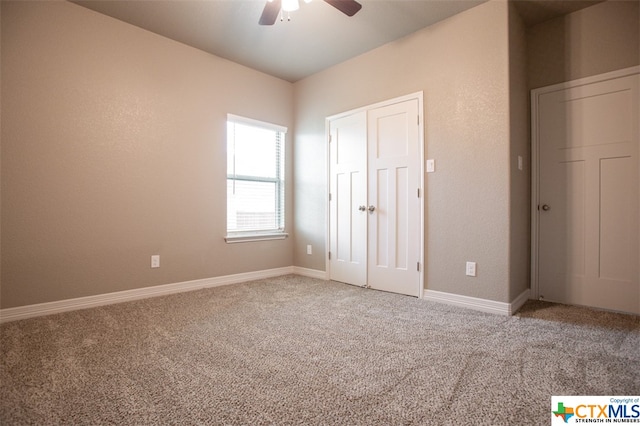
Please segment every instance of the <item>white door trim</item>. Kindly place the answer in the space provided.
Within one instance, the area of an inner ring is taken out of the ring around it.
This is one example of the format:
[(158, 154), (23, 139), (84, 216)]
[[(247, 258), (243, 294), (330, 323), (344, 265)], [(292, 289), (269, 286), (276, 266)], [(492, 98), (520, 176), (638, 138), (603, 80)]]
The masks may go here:
[(532, 163), (531, 190), (531, 195), (532, 199), (531, 206), (531, 299), (539, 299), (539, 277), (538, 273), (539, 259), (538, 253), (539, 245), (539, 213), (538, 209), (539, 201), (539, 181), (540, 177), (539, 150), (539, 98), (544, 94), (552, 92), (610, 80), (640, 73), (640, 66), (632, 67), (570, 81), (531, 90), (531, 159)]
[[(326, 161), (326, 187), (329, 191), (330, 185), (330, 147), (329, 143), (330, 135), (330, 121), (343, 117), (357, 113), (391, 105), (411, 100), (417, 100), (419, 117), (415, 117), (419, 122), (419, 128), (420, 172), (419, 188), (421, 201), (420, 206), (419, 221), (420, 225), (419, 236), (420, 241), (419, 256), (420, 267), (419, 274), (419, 290), (418, 297), (422, 299), (424, 290), (424, 273), (425, 269), (424, 250), (424, 225), (425, 193), (424, 189), (425, 161), (424, 122), (423, 91), (419, 91), (410, 94), (387, 100), (329, 116), (325, 120)], [(329, 198), (327, 197), (325, 206), (327, 222), (325, 238), (325, 246), (327, 249), (325, 254), (326, 276), (330, 278), (330, 262), (329, 258), (330, 238), (330, 211)]]

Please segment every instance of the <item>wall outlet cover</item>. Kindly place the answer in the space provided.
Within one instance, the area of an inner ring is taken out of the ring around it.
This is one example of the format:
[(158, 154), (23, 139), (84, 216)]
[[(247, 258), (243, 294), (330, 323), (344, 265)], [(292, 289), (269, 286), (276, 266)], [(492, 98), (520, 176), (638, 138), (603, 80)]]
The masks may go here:
[(476, 275), (476, 262), (466, 262), (466, 275), (469, 276), (475, 277)]

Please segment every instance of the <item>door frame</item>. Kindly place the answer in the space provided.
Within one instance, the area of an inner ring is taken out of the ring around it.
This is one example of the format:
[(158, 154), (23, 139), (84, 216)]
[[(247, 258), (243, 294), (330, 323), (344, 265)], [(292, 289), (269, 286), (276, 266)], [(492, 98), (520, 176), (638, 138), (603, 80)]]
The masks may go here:
[(330, 121), (357, 113), (391, 105), (411, 100), (417, 100), (418, 104), (418, 113), (419, 127), (418, 131), (419, 135), (420, 169), (419, 190), (421, 199), (419, 217), (419, 251), (418, 256), (420, 264), (419, 277), (419, 287), (418, 298), (423, 298), (424, 286), (424, 274), (425, 270), (424, 249), (425, 245), (424, 236), (424, 216), (426, 199), (426, 195), (424, 190), (425, 170), (424, 106), (423, 105), (424, 91), (419, 91), (410, 94), (382, 101), (376, 103), (353, 109), (332, 115), (325, 118), (326, 163), (326, 179), (327, 197), (325, 207), (326, 226), (325, 243), (326, 250), (325, 254), (326, 274), (327, 279), (329, 279), (331, 266), (329, 258), (330, 238), (330, 209), (329, 194), (331, 173), (330, 168)]
[(539, 99), (541, 95), (552, 92), (606, 81), (640, 73), (640, 65), (618, 70), (539, 88), (531, 90), (531, 208), (531, 299), (539, 299), (539, 276), (538, 272), (539, 264), (539, 219), (540, 213), (538, 207), (540, 202), (539, 195), (540, 166), (539, 157), (539, 150), (540, 146), (539, 135)]

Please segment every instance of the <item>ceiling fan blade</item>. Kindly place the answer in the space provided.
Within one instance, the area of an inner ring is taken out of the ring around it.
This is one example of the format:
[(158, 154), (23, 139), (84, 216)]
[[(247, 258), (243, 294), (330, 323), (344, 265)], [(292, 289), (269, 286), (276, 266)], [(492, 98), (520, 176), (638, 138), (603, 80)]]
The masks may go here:
[(259, 21), (259, 25), (273, 25), (275, 22), (281, 9), (281, 0), (274, 0), (270, 1), (267, 1)]
[(339, 10), (345, 14), (350, 17), (354, 15), (362, 8), (361, 4), (354, 0), (323, 0), (327, 3)]

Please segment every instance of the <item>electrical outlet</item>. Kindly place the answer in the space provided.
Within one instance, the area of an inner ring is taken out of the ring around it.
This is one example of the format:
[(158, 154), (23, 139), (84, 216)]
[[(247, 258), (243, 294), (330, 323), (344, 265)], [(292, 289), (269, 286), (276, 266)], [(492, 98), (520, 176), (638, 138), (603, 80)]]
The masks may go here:
[(312, 254), (312, 245), (307, 245), (307, 254), (310, 255)]
[(151, 258), (151, 268), (159, 268), (160, 266), (160, 256), (158, 255), (152, 255)]
[(475, 277), (476, 275), (476, 262), (468, 262), (470, 261), (466, 262), (466, 275), (469, 276)]

